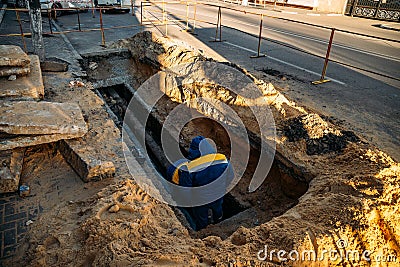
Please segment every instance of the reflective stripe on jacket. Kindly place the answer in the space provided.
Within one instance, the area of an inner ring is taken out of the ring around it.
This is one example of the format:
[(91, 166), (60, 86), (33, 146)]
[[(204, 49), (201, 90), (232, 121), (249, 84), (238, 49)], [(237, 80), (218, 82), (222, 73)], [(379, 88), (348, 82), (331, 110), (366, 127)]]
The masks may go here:
[(175, 170), (172, 178), (172, 182), (178, 185), (179, 185), (180, 171), (181, 171), (183, 166), (186, 166), (186, 168), (189, 173), (193, 172), (197, 172), (203, 170), (208, 167), (215, 165), (222, 164), (228, 164), (228, 161), (225, 155), (217, 153), (213, 153), (215, 154), (207, 154), (189, 162), (184, 162), (181, 164), (177, 166), (176, 170)]

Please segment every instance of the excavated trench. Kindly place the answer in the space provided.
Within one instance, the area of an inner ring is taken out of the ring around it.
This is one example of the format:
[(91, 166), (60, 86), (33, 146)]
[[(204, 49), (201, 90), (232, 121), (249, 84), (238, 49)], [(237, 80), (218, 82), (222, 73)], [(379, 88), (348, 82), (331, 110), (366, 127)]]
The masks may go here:
[[(281, 215), (298, 203), (298, 199), (307, 191), (308, 185), (302, 171), (277, 153), (274, 159), (271, 170), (262, 185), (255, 192), (249, 193), (248, 186), (259, 160), (261, 145), (255, 134), (250, 132), (250, 157), (243, 176), (237, 185), (225, 196), (223, 205), (224, 217), (222, 222), (208, 227), (198, 232), (190, 231), (192, 236), (201, 238), (211, 235), (219, 236), (224, 239), (228, 237), (241, 226), (251, 228), (261, 224)], [(87, 68), (88, 78), (94, 85), (96, 92), (105, 101), (107, 110), (117, 126), (121, 129), (123, 124), (124, 114), (136, 88), (156, 71), (147, 66), (140, 66), (124, 52), (118, 52), (100, 56), (87, 55), (83, 61), (83, 66)], [(163, 152), (160, 139), (163, 122), (170, 111), (179, 104), (164, 96), (158, 101), (156, 106), (151, 113), (146, 123), (146, 144), (149, 155), (160, 174), (165, 175), (169, 163)], [(179, 145), (183, 155), (186, 155), (191, 139), (198, 135), (202, 135), (215, 141), (218, 151), (230, 157), (231, 151), (229, 136), (223, 127), (213, 119), (197, 118), (186, 124), (180, 133)], [(175, 209), (175, 214), (182, 224), (189, 228), (188, 224), (179, 209)], [(94, 70), (87, 67), (94, 62), (100, 67)], [(240, 246), (242, 240), (233, 240)], [(124, 82), (120, 81), (118, 77), (124, 77)]]

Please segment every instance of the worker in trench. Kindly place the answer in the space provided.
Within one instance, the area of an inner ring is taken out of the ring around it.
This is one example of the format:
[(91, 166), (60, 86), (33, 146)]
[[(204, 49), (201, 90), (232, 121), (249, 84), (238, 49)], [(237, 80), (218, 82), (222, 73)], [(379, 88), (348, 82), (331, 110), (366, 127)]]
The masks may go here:
[[(226, 188), (229, 182), (233, 180), (234, 174), (232, 166), (226, 156), (217, 152), (207, 139), (202, 136), (198, 136), (192, 139), (188, 153), (188, 158), (179, 160), (169, 167), (167, 171), (167, 179), (171, 182), (180, 186), (189, 187), (197, 187), (206, 185), (218, 179), (218, 184), (224, 186), (223, 192), (226, 192)], [(192, 228), (196, 231), (203, 229), (212, 223), (217, 223), (221, 221), (223, 217), (223, 208), (222, 210), (223, 197), (200, 206), (180, 208)]]

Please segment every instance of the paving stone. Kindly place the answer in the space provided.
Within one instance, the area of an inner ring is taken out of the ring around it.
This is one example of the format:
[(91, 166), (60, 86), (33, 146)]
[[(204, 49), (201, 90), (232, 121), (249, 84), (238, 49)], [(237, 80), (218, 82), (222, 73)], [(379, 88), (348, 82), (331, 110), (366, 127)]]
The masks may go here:
[(19, 46), (11, 45), (0, 45), (0, 66), (29, 66), (30, 62), (30, 58), (29, 57)]
[(13, 81), (8, 81), (8, 77), (4, 77), (0, 78), (0, 98), (5, 98), (22, 99), (20, 100), (29, 99), (42, 99), (44, 95), (44, 87), (43, 83), (39, 57), (35, 55), (30, 55), (31, 62), (30, 63), (30, 72), (28, 75), (19, 77)]
[(6, 204), (5, 207), (5, 216), (11, 215), (15, 213), (15, 207), (14, 209), (15, 204), (13, 203), (8, 203), (10, 204)]
[[(18, 190), (19, 183), (22, 170), (23, 161), (25, 150), (25, 148), (18, 148), (11, 151), (13, 152), (7, 151), (0, 151), (0, 160), (2, 164), (0, 167), (0, 193), (7, 193), (19, 191)], [(9, 215), (14, 212), (14, 208), (12, 208), (12, 211), (9, 210), (12, 204), (13, 203), (8, 203), (10, 204), (6, 204), (5, 215)]]
[(16, 225), (16, 224), (15, 220), (14, 222), (5, 223), (1, 225), (0, 226), (0, 232), (1, 232), (11, 229), (15, 229)]
[(5, 216), (4, 219), (5, 223), (6, 223), (10, 222), (15, 221), (26, 218), (27, 217), (27, 213), (25, 212), (20, 212), (22, 213), (12, 214), (14, 215)]
[(16, 230), (14, 229), (10, 229), (5, 231), (4, 232), (4, 244), (5, 248), (7, 246), (15, 245), (16, 243)]
[(5, 258), (10, 257), (14, 255), (16, 251), (16, 246), (11, 246), (9, 247), (5, 247), (3, 251), (2, 257)]

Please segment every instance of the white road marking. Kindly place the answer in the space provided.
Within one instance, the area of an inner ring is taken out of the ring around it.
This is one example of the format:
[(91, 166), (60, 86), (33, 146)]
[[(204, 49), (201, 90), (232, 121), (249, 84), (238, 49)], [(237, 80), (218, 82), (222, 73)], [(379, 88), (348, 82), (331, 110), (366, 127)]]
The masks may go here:
[(286, 11), (282, 11), (282, 13), (291, 14), (298, 14), (298, 12)]
[(319, 16), (322, 14), (308, 13), (305, 15), (312, 16)]
[[(319, 76), (322, 74), (303, 68), (293, 64), (279, 59), (271, 56), (266, 55), (266, 57), (277, 62), (287, 65), (292, 67), (306, 72), (317, 76)], [(257, 54), (257, 51), (234, 44), (226, 41), (223, 42), (226, 44), (252, 53)], [(342, 85), (346, 85), (347, 84), (343, 82), (332, 78), (327, 76), (325, 76), (325, 78)], [(215, 38), (211, 37), (209, 38), (213, 39)]]

